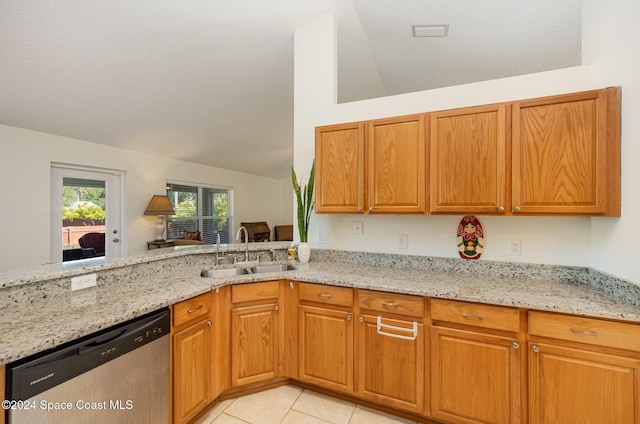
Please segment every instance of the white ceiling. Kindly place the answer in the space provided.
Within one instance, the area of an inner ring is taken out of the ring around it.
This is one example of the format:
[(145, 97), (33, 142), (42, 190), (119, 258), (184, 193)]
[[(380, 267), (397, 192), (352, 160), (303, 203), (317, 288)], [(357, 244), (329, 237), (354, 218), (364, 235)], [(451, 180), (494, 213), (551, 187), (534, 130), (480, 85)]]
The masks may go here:
[[(344, 102), (580, 65), (581, 59), (581, 0), (279, 0), (275, 1), (255, 0), (3, 0), (0, 5), (0, 123), (133, 150), (152, 151), (172, 158), (276, 178), (289, 176), (293, 155), (293, 32), (329, 10), (335, 10), (338, 24), (339, 101)], [(411, 25), (449, 23), (448, 38), (412, 38)]]

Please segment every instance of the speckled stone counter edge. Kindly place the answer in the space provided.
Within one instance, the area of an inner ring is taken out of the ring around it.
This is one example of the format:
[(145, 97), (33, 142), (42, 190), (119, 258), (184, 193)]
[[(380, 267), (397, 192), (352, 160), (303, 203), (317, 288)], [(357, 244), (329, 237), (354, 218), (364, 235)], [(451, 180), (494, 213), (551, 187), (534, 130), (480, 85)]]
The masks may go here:
[(593, 269), (586, 267), (489, 261), (466, 260), (457, 258), (427, 257), (421, 256), (379, 253), (313, 249), (311, 261), (347, 263), (378, 266), (420, 269), (431, 271), (486, 275), (498, 277), (524, 278), (534, 280), (548, 280), (566, 283), (577, 283), (588, 284), (635, 306), (640, 307), (640, 285), (624, 279)]
[[(313, 249), (311, 261), (356, 264), (396, 268), (414, 269), (465, 274), (486, 275), (509, 278), (524, 278), (534, 280), (547, 280), (568, 283), (588, 284), (635, 306), (640, 306), (640, 285), (587, 267), (488, 261), (479, 261), (450, 258), (321, 249)], [(26, 300), (30, 302), (51, 297), (68, 290), (70, 277), (93, 272), (98, 273), (98, 284), (112, 284), (143, 277), (149, 273), (158, 273), (172, 268), (176, 265), (206, 268), (215, 264), (215, 247), (209, 245), (180, 248), (158, 249), (133, 255), (123, 256), (98, 265), (62, 267), (59, 264), (37, 267), (29, 274), (28, 269), (0, 273), (0, 288), (2, 292), (0, 299), (0, 308)], [(257, 251), (273, 250), (277, 252), (274, 260), (285, 261), (288, 242), (249, 243), (250, 259), (255, 260)], [(244, 244), (221, 245), (220, 252), (227, 254), (244, 252)]]

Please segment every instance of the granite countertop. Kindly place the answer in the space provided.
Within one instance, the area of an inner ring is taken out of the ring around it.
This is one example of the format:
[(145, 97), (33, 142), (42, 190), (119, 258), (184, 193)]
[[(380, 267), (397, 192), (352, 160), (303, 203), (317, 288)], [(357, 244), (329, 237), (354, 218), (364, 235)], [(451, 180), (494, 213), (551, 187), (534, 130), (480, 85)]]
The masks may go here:
[[(28, 299), (14, 299), (0, 308), (0, 364), (6, 364), (192, 297), (224, 285), (245, 283), (283, 278), (306, 282), (343, 286), (477, 302), (622, 320), (640, 322), (640, 308), (582, 282), (562, 281), (465, 273), (381, 265), (368, 265), (330, 261), (311, 262), (307, 264), (296, 263), (297, 270), (219, 278), (201, 278), (200, 271), (211, 268), (211, 256), (200, 253), (211, 253), (211, 249), (184, 251), (169, 249), (173, 251), (163, 253), (163, 260), (146, 261), (139, 257), (133, 258), (126, 268), (118, 268), (114, 265), (110, 272), (98, 277), (98, 287), (72, 292), (65, 286), (51, 294), (41, 295), (35, 285)], [(255, 250), (272, 249), (268, 244), (256, 244)], [(285, 262), (285, 253), (283, 249), (278, 255), (278, 263)], [(62, 271), (63, 276), (77, 275), (77, 271)], [(289, 245), (280, 243), (274, 247), (281, 250)], [(4, 291), (22, 289), (14, 286)]]

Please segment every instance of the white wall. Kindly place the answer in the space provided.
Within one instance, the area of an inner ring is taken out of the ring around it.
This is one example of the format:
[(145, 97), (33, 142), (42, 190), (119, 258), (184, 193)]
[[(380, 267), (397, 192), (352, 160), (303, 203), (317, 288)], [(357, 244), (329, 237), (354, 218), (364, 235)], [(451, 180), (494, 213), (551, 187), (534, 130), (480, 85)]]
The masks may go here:
[(155, 155), (130, 151), (13, 127), (0, 125), (0, 222), (2, 226), (2, 241), (0, 245), (0, 270), (19, 268), (41, 264), (49, 261), (50, 229), (50, 164), (55, 162), (121, 170), (125, 172), (124, 205), (128, 252), (146, 250), (146, 240), (152, 240), (155, 234), (151, 228), (157, 218), (142, 215), (152, 195), (165, 193), (166, 179), (234, 187), (236, 230), (242, 221), (267, 221), (272, 229), (274, 225), (291, 224), (293, 196), (289, 179), (278, 180), (165, 158)]
[[(314, 126), (393, 116), (586, 90), (619, 83), (619, 81), (593, 81), (590, 66), (584, 66), (528, 75), (336, 105), (336, 79), (335, 22), (332, 14), (328, 14), (312, 24), (297, 31), (295, 37), (294, 167), (304, 173), (314, 157)], [(321, 215), (315, 214), (312, 218), (309, 237), (312, 247), (454, 257), (458, 257), (455, 236), (460, 216), (395, 216)], [(480, 216), (486, 235), (486, 248), (483, 258), (491, 260), (591, 266), (591, 245), (600, 242), (591, 238), (591, 217), (486, 217)], [(507, 256), (508, 240), (522, 241), (522, 256)], [(364, 236), (353, 236), (352, 223), (357, 220), (364, 222)], [(398, 234), (408, 234), (410, 247), (405, 250), (398, 249)], [(319, 244), (318, 232), (329, 232), (329, 244)], [(618, 219), (605, 218), (606, 226), (615, 226)], [(628, 275), (614, 266), (610, 271), (617, 275)], [(629, 45), (639, 37), (628, 37)]]
[(622, 85), (622, 216), (618, 219), (592, 218), (591, 264), (594, 268), (640, 283), (640, 267), (638, 263), (638, 251), (635, 231), (638, 227), (640, 204), (640, 115), (640, 56), (638, 44), (640, 37), (640, 3), (636, 0), (615, 0), (611, 1), (585, 0), (583, 4), (583, 62), (591, 64), (594, 83), (600, 85)]

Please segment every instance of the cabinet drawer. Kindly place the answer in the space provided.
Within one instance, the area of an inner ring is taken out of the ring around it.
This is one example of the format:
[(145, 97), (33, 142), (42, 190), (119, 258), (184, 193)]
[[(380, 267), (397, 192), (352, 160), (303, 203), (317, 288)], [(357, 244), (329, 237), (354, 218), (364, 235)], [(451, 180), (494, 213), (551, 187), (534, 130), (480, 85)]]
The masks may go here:
[(614, 322), (597, 319), (531, 311), (529, 315), (529, 333), (533, 335), (609, 347), (640, 351), (640, 325), (635, 324)]
[(304, 301), (341, 306), (353, 306), (353, 289), (345, 287), (339, 287), (315, 284), (300, 283), (299, 288), (299, 299)]
[(190, 299), (186, 300), (174, 305), (173, 310), (173, 324), (175, 328), (190, 321), (203, 317), (208, 316), (210, 312), (212, 304), (211, 296), (211, 292), (208, 292)]
[(449, 300), (437, 299), (431, 299), (431, 316), (433, 321), (443, 321), (480, 327), (513, 332), (518, 332), (520, 328), (520, 315), (518, 309), (498, 306)]
[(358, 300), (360, 308), (373, 311), (386, 312), (414, 317), (423, 318), (425, 310), (424, 305), (424, 298), (419, 296), (363, 290), (358, 291)]
[(270, 299), (277, 299), (279, 296), (279, 281), (270, 281), (264, 282), (235, 285), (231, 287), (232, 291), (231, 298), (233, 303), (238, 303)]

